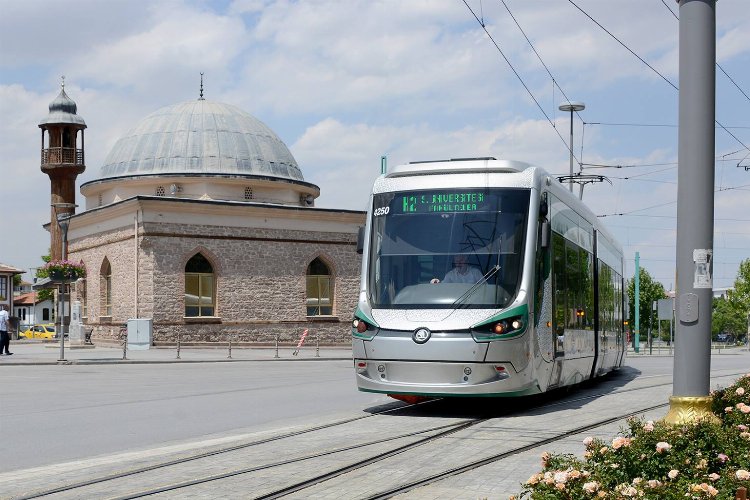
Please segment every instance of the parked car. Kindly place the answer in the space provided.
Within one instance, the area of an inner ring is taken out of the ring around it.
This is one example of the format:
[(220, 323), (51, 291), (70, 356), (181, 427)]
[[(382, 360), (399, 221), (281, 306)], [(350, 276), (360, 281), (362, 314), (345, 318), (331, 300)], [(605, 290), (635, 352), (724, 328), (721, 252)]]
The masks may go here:
[(34, 325), (27, 328), (24, 332), (19, 333), (19, 337), (24, 338), (30, 339), (34, 338), (43, 339), (51, 339), (55, 338), (56, 333), (54, 324), (43, 324), (39, 325)]
[(725, 343), (734, 343), (735, 339), (734, 335), (726, 333), (719, 333), (716, 338), (716, 342)]

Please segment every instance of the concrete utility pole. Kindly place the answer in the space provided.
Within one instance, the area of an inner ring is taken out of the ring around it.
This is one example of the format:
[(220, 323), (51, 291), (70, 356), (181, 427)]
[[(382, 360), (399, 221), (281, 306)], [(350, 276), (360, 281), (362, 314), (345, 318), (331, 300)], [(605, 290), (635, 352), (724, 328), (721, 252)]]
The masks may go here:
[(677, 235), (676, 261), (677, 265), (677, 313), (673, 392), (665, 421), (677, 425), (703, 418), (717, 418), (711, 414), (710, 387), (712, 292), (713, 219), (714, 212), (715, 94), (716, 33), (715, 0), (679, 0), (679, 108)]

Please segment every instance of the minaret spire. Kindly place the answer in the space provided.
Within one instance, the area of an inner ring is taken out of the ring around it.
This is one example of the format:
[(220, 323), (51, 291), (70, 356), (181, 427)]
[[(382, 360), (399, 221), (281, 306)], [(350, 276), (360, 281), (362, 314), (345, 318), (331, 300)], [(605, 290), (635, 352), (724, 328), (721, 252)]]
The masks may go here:
[(202, 71), (200, 74), (201, 78), (200, 79), (200, 95), (199, 100), (205, 100), (203, 94), (203, 77), (204, 73)]
[(49, 114), (38, 124), (41, 131), (41, 171), (50, 177), (51, 192), (50, 203), (51, 207), (49, 228), (50, 234), (50, 256), (52, 260), (59, 260), (66, 257), (63, 253), (63, 235), (58, 221), (60, 216), (72, 216), (75, 212), (75, 178), (85, 170), (84, 145), (84, 136), (85, 122), (77, 113), (77, 105), (65, 92), (65, 77), (61, 76), (61, 92), (49, 105)]

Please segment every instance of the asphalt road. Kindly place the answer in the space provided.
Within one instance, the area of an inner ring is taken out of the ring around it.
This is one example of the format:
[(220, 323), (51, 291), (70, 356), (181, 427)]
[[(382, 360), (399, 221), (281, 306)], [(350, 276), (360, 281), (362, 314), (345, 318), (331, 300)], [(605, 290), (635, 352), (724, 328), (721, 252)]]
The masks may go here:
[[(0, 373), (0, 454), (5, 472), (128, 451), (134, 451), (251, 432), (310, 425), (356, 415), (394, 401), (384, 396), (356, 391), (351, 361), (295, 361), (173, 364), (38, 365), (3, 367)], [(673, 357), (628, 357), (627, 363), (639, 378), (672, 373)], [(712, 356), (712, 369), (750, 371), (750, 356), (746, 353)]]
[(0, 452), (4, 472), (117, 452), (155, 447), (186, 440), (298, 425), (347, 414), (394, 401), (385, 396), (357, 392), (351, 361), (281, 361), (275, 362), (63, 366), (7, 366), (0, 371)]

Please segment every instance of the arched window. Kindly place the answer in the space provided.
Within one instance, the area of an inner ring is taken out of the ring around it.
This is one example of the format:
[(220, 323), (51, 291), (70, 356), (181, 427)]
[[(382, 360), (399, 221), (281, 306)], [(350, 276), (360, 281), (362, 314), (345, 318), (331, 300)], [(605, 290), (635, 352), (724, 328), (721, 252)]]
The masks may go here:
[(320, 258), (315, 258), (309, 265), (306, 272), (306, 300), (307, 316), (329, 316), (333, 314), (333, 280), (328, 267)]
[(101, 315), (111, 317), (112, 315), (112, 272), (110, 263), (106, 257), (102, 265), (100, 279), (101, 301)]
[(215, 309), (214, 276), (213, 269), (210, 263), (201, 253), (196, 253), (187, 263), (185, 267), (185, 317), (202, 317), (206, 316), (210, 317), (215, 315)]

